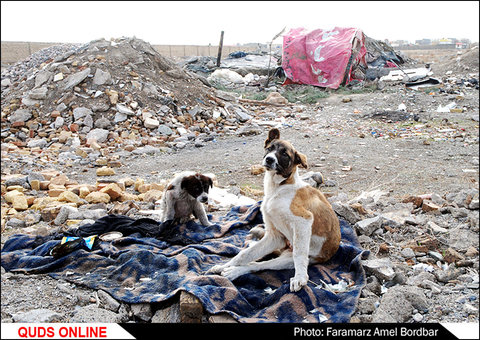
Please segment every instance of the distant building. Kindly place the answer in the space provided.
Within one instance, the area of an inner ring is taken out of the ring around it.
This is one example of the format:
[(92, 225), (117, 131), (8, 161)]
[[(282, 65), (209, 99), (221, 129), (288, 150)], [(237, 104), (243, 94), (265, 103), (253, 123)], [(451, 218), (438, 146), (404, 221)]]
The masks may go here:
[(425, 39), (417, 40), (415, 42), (416, 45), (420, 45), (424, 46), (427, 45), (431, 45), (433, 40), (429, 39), (423, 38)]
[(438, 43), (439, 45), (443, 45), (452, 44), (453, 42), (451, 38), (441, 38), (443, 39), (439, 39)]

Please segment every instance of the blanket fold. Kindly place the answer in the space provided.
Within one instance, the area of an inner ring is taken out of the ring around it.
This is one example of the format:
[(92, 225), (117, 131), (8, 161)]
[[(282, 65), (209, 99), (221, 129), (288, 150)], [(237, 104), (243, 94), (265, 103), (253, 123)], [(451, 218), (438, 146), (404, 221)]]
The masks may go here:
[[(154, 219), (126, 220), (126, 216), (111, 215), (103, 217), (85, 228), (69, 232), (79, 236), (91, 236), (82, 234), (86, 230), (98, 233), (114, 230), (111, 225), (126, 223), (129, 227), (148, 224), (148, 232), (133, 228), (131, 234), (109, 242), (100, 241), (92, 250), (79, 249), (58, 259), (54, 259), (49, 253), (50, 249), (61, 242), (59, 236), (42, 239), (31, 235), (13, 235), (5, 243), (1, 253), (1, 264), (7, 271), (29, 273), (46, 273), (55, 279), (62, 279), (94, 289), (102, 289), (118, 300), (128, 303), (156, 303), (170, 298), (183, 289), (198, 297), (207, 312), (214, 314), (225, 311), (241, 322), (348, 322), (354, 311), (359, 294), (365, 283), (365, 275), (360, 260), (365, 253), (360, 247), (353, 230), (346, 221), (340, 220), (342, 239), (341, 245), (335, 256), (326, 263), (309, 266), (309, 284), (297, 293), (289, 292), (289, 282), (295, 270), (269, 270), (243, 275), (232, 281), (219, 275), (206, 275), (207, 270), (216, 264), (226, 262), (246, 246), (250, 229), (263, 223), (259, 202), (253, 205), (234, 207), (224, 216), (212, 221), (213, 225), (206, 227), (194, 222), (169, 227), (170, 238), (162, 238), (163, 232), (153, 238)], [(172, 235), (184, 241), (172, 243)]]

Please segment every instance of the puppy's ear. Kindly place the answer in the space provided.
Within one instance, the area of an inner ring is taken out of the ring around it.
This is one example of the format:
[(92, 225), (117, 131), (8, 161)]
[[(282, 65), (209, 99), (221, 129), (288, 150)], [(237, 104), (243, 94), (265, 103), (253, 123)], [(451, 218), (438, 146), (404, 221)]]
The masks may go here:
[(264, 147), (265, 145), (265, 147), (271, 142), (276, 139), (279, 139), (280, 137), (280, 131), (276, 128), (274, 128), (269, 131), (267, 139), (265, 141)]
[(308, 168), (307, 159), (307, 158), (304, 154), (297, 152), (295, 152), (295, 157), (294, 164), (297, 164), (306, 169)]
[(213, 182), (212, 178), (207, 176), (207, 180), (210, 188), (214, 187), (213, 186)]
[(206, 175), (200, 175), (200, 179), (205, 185), (206, 183), (208, 187), (212, 188), (213, 186), (213, 181), (211, 177)]

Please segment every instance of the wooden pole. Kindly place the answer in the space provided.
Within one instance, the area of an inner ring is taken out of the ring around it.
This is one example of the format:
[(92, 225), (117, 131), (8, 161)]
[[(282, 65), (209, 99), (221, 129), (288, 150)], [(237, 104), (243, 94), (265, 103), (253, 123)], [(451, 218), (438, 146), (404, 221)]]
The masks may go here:
[(219, 46), (217, 60), (217, 67), (221, 66), (220, 65), (221, 56), (222, 52), (223, 44), (224, 31), (221, 31), (221, 34)]

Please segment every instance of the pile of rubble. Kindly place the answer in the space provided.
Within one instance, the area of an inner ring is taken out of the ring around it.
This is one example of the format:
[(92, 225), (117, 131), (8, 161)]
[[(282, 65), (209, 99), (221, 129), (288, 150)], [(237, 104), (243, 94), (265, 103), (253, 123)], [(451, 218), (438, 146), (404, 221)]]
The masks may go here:
[[(1, 118), (2, 124), (1, 137), (2, 143), (32, 148), (39, 153), (53, 144), (72, 145), (98, 150), (115, 145), (129, 148), (146, 145), (169, 148), (182, 147), (189, 142), (213, 140), (216, 135), (233, 131), (250, 118), (248, 110), (235, 103), (226, 103), (217, 98), (215, 91), (201, 82), (196, 75), (177, 67), (175, 63), (156, 52), (148, 43), (136, 38), (121, 38), (113, 41), (97, 40), (79, 47), (70, 47), (60, 55), (42, 52), (39, 58), (32, 58), (2, 71), (2, 107)], [(30, 60), (35, 60), (34, 65), (30, 65)], [(66, 47), (61, 47), (59, 51), (64, 51)]]
[(369, 257), (361, 262), (367, 274), (367, 285), (363, 290), (352, 322), (419, 322), (440, 321), (444, 318), (458, 322), (478, 321), (479, 260), (478, 256), (479, 208), (479, 191), (475, 189), (464, 189), (441, 196), (435, 193), (418, 196), (406, 196), (402, 200), (391, 197), (388, 192), (377, 190), (363, 193), (354, 199), (348, 200), (347, 195), (343, 194), (329, 198), (336, 213), (353, 224), (362, 247), (370, 251)]

